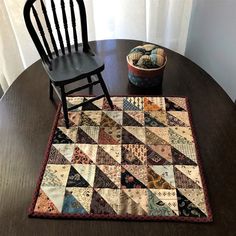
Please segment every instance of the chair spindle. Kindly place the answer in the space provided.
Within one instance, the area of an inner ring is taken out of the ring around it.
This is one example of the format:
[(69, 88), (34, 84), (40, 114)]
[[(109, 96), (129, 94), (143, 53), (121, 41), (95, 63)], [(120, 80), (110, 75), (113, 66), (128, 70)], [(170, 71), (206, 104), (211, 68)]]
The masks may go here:
[(68, 52), (71, 53), (70, 39), (69, 37), (68, 26), (66, 12), (65, 8), (65, 4), (64, 0), (61, 0), (61, 4), (62, 12), (64, 27), (66, 40)]
[(70, 8), (71, 12), (72, 26), (73, 30), (74, 42), (75, 50), (78, 51), (78, 42), (76, 28), (76, 22), (74, 8), (73, 0), (70, 0)]
[(52, 58), (52, 54), (47, 41), (45, 35), (42, 25), (38, 16), (38, 14), (34, 6), (32, 6), (33, 15), (34, 15), (36, 22), (37, 25), (43, 41), (45, 47), (48, 54), (48, 56), (51, 60)]
[(51, 5), (54, 19), (55, 25), (57, 32), (60, 45), (61, 49), (63, 55), (65, 55), (64, 43), (63, 42), (62, 36), (60, 30), (60, 28), (57, 16), (56, 9), (55, 5), (54, 0), (51, 0)]
[(56, 56), (59, 56), (57, 46), (53, 35), (51, 26), (48, 16), (46, 8), (44, 4), (43, 0), (40, 0), (41, 4), (42, 11), (44, 15), (45, 20), (48, 30), (51, 40)]
[(83, 50), (84, 52), (88, 52), (90, 49), (90, 47), (88, 43), (87, 25), (86, 12), (84, 2), (79, 0), (76, 0), (79, 6), (79, 8), (81, 19), (80, 17), (81, 21), (81, 28), (82, 34)]

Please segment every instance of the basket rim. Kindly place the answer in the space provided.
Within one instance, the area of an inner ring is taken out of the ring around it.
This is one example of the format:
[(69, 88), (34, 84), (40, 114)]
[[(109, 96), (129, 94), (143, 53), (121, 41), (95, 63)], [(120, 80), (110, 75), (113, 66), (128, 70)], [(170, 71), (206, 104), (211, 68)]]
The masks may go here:
[(165, 60), (164, 64), (160, 67), (156, 68), (148, 69), (142, 68), (135, 66), (132, 64), (131, 63), (128, 58), (128, 54), (126, 57), (127, 62), (130, 66), (142, 71), (156, 71), (161, 69), (165, 67), (167, 62), (167, 56), (166, 55), (164, 56)]

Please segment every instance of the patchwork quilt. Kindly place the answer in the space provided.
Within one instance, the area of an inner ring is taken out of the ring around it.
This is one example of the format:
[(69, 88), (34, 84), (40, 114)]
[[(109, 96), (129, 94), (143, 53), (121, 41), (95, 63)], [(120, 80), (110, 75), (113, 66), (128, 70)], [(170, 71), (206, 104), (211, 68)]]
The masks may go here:
[[(111, 110), (105, 98), (100, 99), (89, 104), (69, 112), (70, 128), (66, 129), (61, 111), (59, 110), (49, 143), (45, 161), (30, 211), (30, 216), (43, 217), (94, 218), (148, 220), (165, 220), (200, 221), (204, 222), (212, 220), (211, 212), (208, 203), (205, 186), (190, 120), (186, 98), (174, 97), (144, 97), (111, 97), (115, 108)], [(68, 97), (68, 106), (72, 106), (88, 99), (88, 97)]]

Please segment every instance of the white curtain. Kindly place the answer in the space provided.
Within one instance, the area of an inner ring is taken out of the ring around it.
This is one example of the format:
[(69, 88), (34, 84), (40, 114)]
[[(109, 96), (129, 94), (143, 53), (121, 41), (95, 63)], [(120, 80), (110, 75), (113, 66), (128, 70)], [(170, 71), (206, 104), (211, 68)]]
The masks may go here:
[[(88, 26), (88, 32), (89, 40), (110, 39), (134, 39), (151, 42), (164, 46), (180, 53), (184, 55), (189, 25), (192, 7), (192, 0), (84, 0), (86, 6)], [(26, 0), (0, 0), (0, 84), (4, 91), (5, 91), (23, 70), (40, 58), (26, 29), (23, 17), (23, 7)], [(61, 1), (55, 0), (56, 4)]]

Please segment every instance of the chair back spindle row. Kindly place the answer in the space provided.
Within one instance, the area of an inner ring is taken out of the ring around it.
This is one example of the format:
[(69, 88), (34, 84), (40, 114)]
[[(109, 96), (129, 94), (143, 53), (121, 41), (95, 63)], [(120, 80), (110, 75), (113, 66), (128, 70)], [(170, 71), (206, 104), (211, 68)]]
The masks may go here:
[[(54, 56), (58, 57), (66, 54), (65, 46), (66, 44), (67, 49), (67, 53), (72, 53), (72, 41), (74, 41), (74, 47), (75, 51), (78, 51), (78, 39), (76, 27), (76, 19), (75, 14), (74, 3), (76, 2), (79, 8), (83, 49), (84, 52), (88, 52), (90, 48), (88, 43), (87, 28), (87, 24), (86, 13), (84, 4), (83, 0), (60, 0), (60, 5), (62, 17), (62, 21), (63, 27), (60, 27), (57, 12), (56, 6), (54, 0), (49, 0), (53, 19), (51, 23), (48, 14), (48, 10), (44, 2), (48, 0), (27, 0), (24, 9), (24, 16), (27, 28), (31, 36), (42, 59), (42, 61), (48, 65), (50, 65), (52, 60)], [(40, 20), (39, 15), (34, 4), (36, 1), (40, 1), (40, 5), (46, 25), (44, 30), (43, 25)], [(37, 27), (42, 39), (42, 43), (35, 28), (32, 23), (30, 15), (31, 10), (32, 11)], [(46, 29), (47, 31), (52, 45), (53, 51), (51, 51), (49, 44), (45, 35)], [(69, 24), (72, 28), (73, 40), (70, 39), (69, 28)], [(65, 1), (68, 1), (69, 9), (67, 13), (66, 9)], [(55, 26), (55, 30), (56, 34), (53, 33), (52, 24)], [(63, 35), (65, 35), (65, 43), (64, 43), (62, 35), (62, 31), (64, 31)], [(58, 40), (61, 49), (59, 49), (56, 42)], [(70, 18), (66, 16), (70, 13)], [(71, 22), (67, 21), (71, 18)]]

